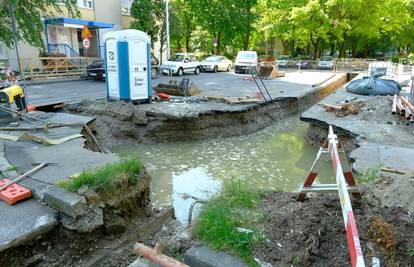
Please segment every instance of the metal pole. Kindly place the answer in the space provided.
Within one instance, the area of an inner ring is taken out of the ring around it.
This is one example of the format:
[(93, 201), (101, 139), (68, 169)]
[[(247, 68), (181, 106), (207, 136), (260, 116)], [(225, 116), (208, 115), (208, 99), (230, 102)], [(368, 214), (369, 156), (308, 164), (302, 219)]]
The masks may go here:
[(27, 108), (28, 98), (25, 88), (25, 80), (21, 64), (20, 59), (18, 46), (17, 35), (17, 29), (15, 17), (15, 8), (13, 4), (13, 1), (10, 1), (9, 4), (9, 8), (11, 20), (13, 37), (13, 42), (15, 47), (17, 60), (20, 77), (22, 81), (22, 86), (25, 98), (26, 105), (25, 105)]
[(166, 22), (166, 47), (167, 59), (165, 60), (169, 60), (170, 54), (170, 42), (169, 25), (169, 0), (166, 0), (166, 5), (165, 9), (166, 17), (165, 16)]
[(16, 54), (18, 66), (21, 78), (24, 82), (24, 78), (21, 65), (19, 53), (17, 38), (17, 28), (14, 14), (15, 12), (13, 1), (10, 1), (9, 4), (9, 8), (11, 20), (13, 37), (13, 42), (16, 50)]

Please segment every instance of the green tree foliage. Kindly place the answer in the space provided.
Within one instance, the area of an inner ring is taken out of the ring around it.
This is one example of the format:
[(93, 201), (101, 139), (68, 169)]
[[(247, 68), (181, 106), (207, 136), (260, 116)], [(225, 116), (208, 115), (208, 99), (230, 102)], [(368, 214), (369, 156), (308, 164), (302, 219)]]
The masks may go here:
[(131, 23), (130, 27), (134, 29), (140, 30), (146, 32), (151, 38), (152, 44), (159, 39), (158, 38), (162, 25), (164, 18), (164, 4), (162, 0), (134, 0), (131, 6), (131, 15), (134, 19)]
[(261, 0), (171, 0), (172, 4), (170, 24), (172, 44), (178, 51), (185, 47), (188, 50), (196, 49), (204, 53), (210, 53), (214, 51), (213, 40), (217, 39), (217, 46), (214, 52), (221, 53), (226, 48), (231, 48), (235, 51), (250, 48), (252, 40), (256, 43), (274, 39), (281, 39), (285, 52), (294, 55), (298, 53), (309, 54), (316, 58), (326, 51), (332, 55), (339, 54), (340, 58), (350, 55), (354, 57), (377, 57), (379, 52), (384, 52), (395, 49), (399, 54), (411, 54), (414, 41), (414, 0)]
[[(58, 0), (4, 0), (0, 2), (0, 40), (4, 42), (10, 48), (13, 44), (13, 38), (10, 13), (10, 3), (12, 3), (13, 8), (15, 11), (15, 15), (17, 30), (17, 40), (26, 42), (36, 47), (42, 48), (44, 46), (41, 34), (44, 30), (44, 26), (42, 21), (42, 17), (46, 17), (50, 15), (50, 11), (56, 11), (61, 14), (62, 10), (62, 6), (58, 4)], [(77, 15), (77, 10), (76, 8), (77, 0), (67, 0), (65, 5), (69, 13), (73, 16)]]
[(191, 8), (191, 0), (176, 0), (171, 3), (170, 14), (170, 34), (172, 46), (177, 50), (181, 50), (184, 45), (187, 52), (191, 50), (190, 46), (191, 40), (192, 35), (196, 28), (196, 25), (194, 19), (194, 14)]

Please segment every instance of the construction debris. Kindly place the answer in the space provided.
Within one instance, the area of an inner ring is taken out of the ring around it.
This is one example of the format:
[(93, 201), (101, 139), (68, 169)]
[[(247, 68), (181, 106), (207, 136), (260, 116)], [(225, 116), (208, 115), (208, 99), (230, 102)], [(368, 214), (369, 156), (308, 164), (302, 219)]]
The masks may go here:
[(181, 82), (179, 83), (175, 80), (170, 80), (168, 84), (165, 84), (161, 83), (154, 87), (154, 89), (158, 94), (162, 93), (164, 94), (178, 96), (192, 96), (197, 95), (201, 93), (201, 89), (197, 86), (191, 81), (187, 78), (183, 78)]
[(389, 100), (392, 101), (392, 105), (391, 114), (396, 115), (398, 114), (401, 119), (407, 126), (413, 123), (414, 123), (414, 118), (413, 113), (414, 115), (414, 107), (407, 97), (403, 96), (399, 96), (395, 93), (393, 97), (389, 96)]
[(325, 108), (326, 113), (327, 112), (335, 112), (335, 115), (338, 117), (344, 117), (350, 115), (354, 115), (358, 114), (361, 108), (361, 105), (360, 105), (353, 103), (348, 102), (340, 105), (324, 104), (321, 105)]
[(161, 249), (159, 244), (157, 243), (154, 249), (152, 249), (140, 243), (136, 243), (134, 247), (134, 251), (135, 253), (148, 259), (155, 263), (157, 263), (164, 267), (189, 267), (189, 266), (182, 263), (161, 253)]
[(266, 63), (260, 65), (258, 71), (258, 76), (264, 79), (272, 79), (285, 76), (285, 72), (281, 71), (278, 70), (277, 66), (273, 65), (275, 64), (270, 64)]

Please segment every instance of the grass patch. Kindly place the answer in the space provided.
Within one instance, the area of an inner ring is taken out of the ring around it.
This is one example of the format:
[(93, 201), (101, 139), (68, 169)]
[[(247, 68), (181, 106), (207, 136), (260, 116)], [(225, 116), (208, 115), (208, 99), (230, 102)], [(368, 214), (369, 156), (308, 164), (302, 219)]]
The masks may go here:
[(410, 257), (414, 257), (414, 246), (409, 246), (407, 250), (407, 255)]
[(76, 177), (72, 179), (60, 181), (56, 184), (59, 186), (66, 189), (71, 192), (75, 192), (81, 187), (86, 185), (90, 187), (95, 187), (101, 192), (108, 192), (112, 189), (114, 185), (119, 184), (133, 184), (137, 182), (139, 178), (139, 174), (142, 167), (141, 162), (136, 158), (122, 158), (120, 162), (108, 164), (100, 168), (95, 169), (91, 170), (87, 170), (82, 172)]
[[(240, 181), (232, 181), (224, 184), (221, 193), (207, 202), (202, 206), (194, 227), (194, 235), (201, 240), (214, 249), (227, 251), (242, 257), (250, 266), (258, 266), (253, 258), (252, 251), (253, 247), (264, 238), (257, 226), (259, 221), (263, 218), (263, 214), (259, 212), (257, 206), (263, 197), (262, 193), (253, 189), (245, 183)], [(238, 231), (237, 227), (248, 229), (253, 231)]]
[(380, 177), (381, 169), (384, 166), (381, 164), (376, 167), (371, 169), (366, 170), (365, 172), (356, 176), (358, 183), (367, 183), (375, 180)]
[(16, 166), (12, 165), (13, 166), (9, 166), (6, 170), (7, 171), (11, 171), (9, 172), (13, 171), (18, 172), (19, 170), (20, 169)]

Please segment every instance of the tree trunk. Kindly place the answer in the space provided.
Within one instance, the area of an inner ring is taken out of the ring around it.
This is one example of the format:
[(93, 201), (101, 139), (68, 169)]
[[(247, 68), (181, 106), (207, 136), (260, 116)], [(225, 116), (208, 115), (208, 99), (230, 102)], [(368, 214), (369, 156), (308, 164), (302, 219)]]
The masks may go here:
[(191, 35), (188, 33), (186, 33), (185, 40), (185, 44), (186, 52), (189, 52), (190, 50), (189, 46), (190, 42)]
[(283, 54), (287, 54), (287, 52), (289, 48), (289, 41), (285, 40), (282, 41), (283, 49)]
[(330, 47), (331, 51), (330, 49), (330, 56), (333, 57), (336, 51), (336, 45), (335, 44), (331, 44)]
[(217, 53), (220, 53), (221, 51), (221, 34), (219, 31), (217, 38)]
[(356, 58), (357, 55), (356, 54), (358, 42), (357, 40), (356, 40), (352, 42), (351, 50), (351, 54), (353, 58)]
[(295, 45), (295, 40), (292, 40), (291, 43), (291, 54), (290, 52), (291, 56), (294, 56), (295, 52), (295, 48), (296, 44)]
[(249, 46), (250, 33), (245, 33), (243, 36), (243, 50), (248, 50)]
[(345, 57), (346, 47), (346, 42), (345, 40), (340, 44), (339, 51), (339, 58), (343, 58)]

